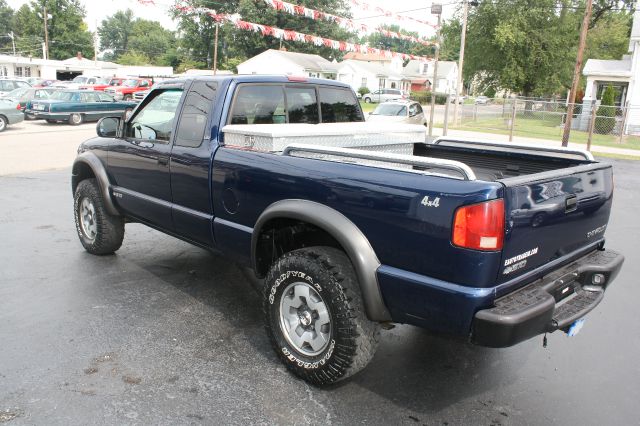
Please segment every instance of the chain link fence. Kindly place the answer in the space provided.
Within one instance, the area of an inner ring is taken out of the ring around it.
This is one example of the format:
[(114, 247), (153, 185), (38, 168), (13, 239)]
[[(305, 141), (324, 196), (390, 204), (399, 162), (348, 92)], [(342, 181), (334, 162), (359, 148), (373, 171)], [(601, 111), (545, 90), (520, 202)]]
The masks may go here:
[(447, 105), (439, 121), (445, 133), (450, 129), (464, 130), (483, 133), (493, 133), (509, 135), (509, 141), (515, 137), (536, 138), (561, 141), (565, 124), (572, 105), (573, 113), (569, 142), (586, 144), (589, 149), (592, 144), (640, 149), (640, 126), (634, 123), (640, 123), (640, 108), (632, 108), (628, 106), (604, 106), (598, 101), (570, 105), (559, 100), (530, 98), (494, 98), (478, 97), (464, 100), (458, 107), (457, 118), (454, 113), (455, 107), (451, 102)]

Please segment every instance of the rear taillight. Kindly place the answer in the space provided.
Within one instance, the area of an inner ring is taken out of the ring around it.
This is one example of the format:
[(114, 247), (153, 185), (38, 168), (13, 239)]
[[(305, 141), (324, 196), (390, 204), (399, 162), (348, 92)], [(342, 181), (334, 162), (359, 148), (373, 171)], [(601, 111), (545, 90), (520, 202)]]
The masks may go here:
[(498, 199), (477, 204), (461, 207), (456, 211), (453, 225), (452, 242), (455, 246), (478, 250), (492, 251), (501, 250), (503, 246), (505, 227), (505, 217), (504, 200)]
[(21, 105), (19, 104), (17, 104), (16, 107), (17, 110), (22, 110)]

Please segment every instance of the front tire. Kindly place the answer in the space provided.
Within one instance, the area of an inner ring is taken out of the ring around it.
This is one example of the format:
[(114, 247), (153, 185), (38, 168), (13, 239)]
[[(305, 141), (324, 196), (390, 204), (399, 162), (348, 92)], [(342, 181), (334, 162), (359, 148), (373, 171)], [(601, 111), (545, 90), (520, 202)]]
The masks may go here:
[(287, 368), (299, 377), (315, 385), (327, 385), (346, 379), (364, 368), (373, 357), (378, 343), (380, 326), (366, 318), (357, 278), (349, 258), (340, 250), (328, 247), (312, 247), (296, 250), (285, 254), (273, 264), (265, 280), (263, 303), (266, 330), (274, 349)]
[(365, 97), (364, 100), (365, 103), (372, 103), (372, 102), (371, 98), (367, 97)]
[(124, 95), (123, 100), (126, 101), (131, 101), (132, 99), (132, 95), (128, 94), (126, 95)]
[(87, 179), (79, 182), (74, 195), (74, 213), (76, 228), (80, 241), (87, 252), (96, 255), (111, 254), (121, 247), (124, 236), (124, 219), (120, 216), (111, 215), (107, 211), (96, 179)]

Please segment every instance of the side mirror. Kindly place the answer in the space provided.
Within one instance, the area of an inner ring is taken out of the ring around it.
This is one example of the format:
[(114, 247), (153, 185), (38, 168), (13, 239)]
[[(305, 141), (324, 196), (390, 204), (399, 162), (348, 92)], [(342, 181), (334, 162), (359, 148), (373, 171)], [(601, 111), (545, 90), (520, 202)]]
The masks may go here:
[(96, 128), (97, 135), (100, 137), (111, 138), (117, 137), (118, 130), (120, 126), (121, 119), (117, 117), (104, 117), (98, 121)]

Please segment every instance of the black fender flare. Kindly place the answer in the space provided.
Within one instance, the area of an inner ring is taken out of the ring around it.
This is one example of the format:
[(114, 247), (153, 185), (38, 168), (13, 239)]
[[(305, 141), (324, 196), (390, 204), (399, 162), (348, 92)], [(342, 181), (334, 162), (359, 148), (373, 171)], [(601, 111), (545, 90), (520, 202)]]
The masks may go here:
[(103, 164), (96, 154), (90, 151), (85, 151), (77, 156), (74, 162), (72, 170), (72, 193), (75, 192), (75, 189), (79, 183), (78, 178), (78, 169), (80, 164), (83, 164), (89, 167), (92, 171), (97, 181), (100, 188), (105, 206), (109, 214), (119, 216), (121, 215), (112, 200), (110, 192), (110, 184), (107, 173)]
[(341, 213), (325, 205), (312, 201), (297, 199), (290, 199), (276, 202), (267, 207), (258, 219), (253, 229), (251, 254), (253, 267), (257, 272), (257, 258), (256, 254), (259, 236), (262, 228), (269, 220), (280, 218), (295, 219), (315, 225), (329, 234), (340, 244), (353, 264), (359, 283), (367, 316), (372, 321), (384, 322), (391, 321), (391, 317), (384, 303), (377, 278), (377, 270), (381, 264), (368, 240), (357, 226)]

